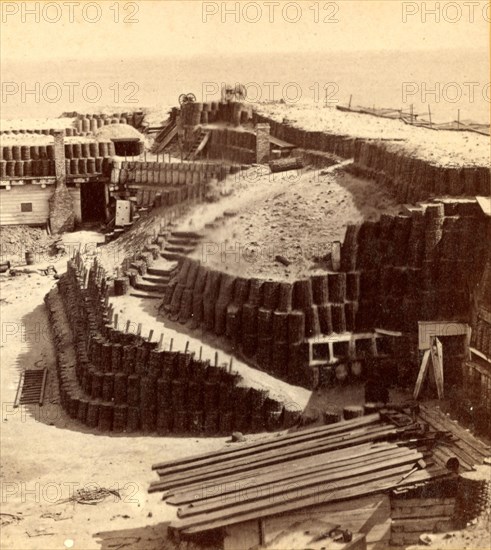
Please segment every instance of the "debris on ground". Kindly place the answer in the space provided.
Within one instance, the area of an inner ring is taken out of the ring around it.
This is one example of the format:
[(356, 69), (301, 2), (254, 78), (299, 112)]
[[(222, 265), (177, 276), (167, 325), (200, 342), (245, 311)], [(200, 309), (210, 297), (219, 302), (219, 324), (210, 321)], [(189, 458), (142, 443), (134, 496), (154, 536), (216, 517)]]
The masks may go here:
[(113, 490), (101, 487), (103, 488), (91, 489), (85, 489), (85, 488), (77, 490), (70, 498), (59, 501), (58, 503), (72, 502), (87, 505), (96, 505), (112, 495), (113, 496), (117, 497), (118, 500), (121, 500), (121, 495), (117, 490)]

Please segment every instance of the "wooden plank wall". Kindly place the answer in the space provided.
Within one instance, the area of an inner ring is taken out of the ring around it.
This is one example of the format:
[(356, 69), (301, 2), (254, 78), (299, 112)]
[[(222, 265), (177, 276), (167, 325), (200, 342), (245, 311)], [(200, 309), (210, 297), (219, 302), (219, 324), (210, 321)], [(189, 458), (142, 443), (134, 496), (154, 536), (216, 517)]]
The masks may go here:
[[(28, 224), (33, 225), (37, 224), (41, 225), (47, 223), (49, 216), (49, 200), (54, 190), (54, 186), (48, 186), (44, 189), (37, 185), (29, 185), (25, 186), (13, 187), (10, 190), (0, 189), (0, 225), (13, 225)], [(72, 187), (69, 191), (74, 203), (74, 209), (76, 220), (81, 222), (81, 211), (80, 188)], [(21, 212), (21, 203), (32, 203), (33, 212)]]
[[(294, 547), (310, 547), (309, 543), (314, 534), (313, 526), (336, 524), (355, 533), (359, 532), (366, 535), (367, 548), (375, 549), (380, 544), (388, 544), (391, 530), (390, 500), (388, 495), (380, 494), (367, 497), (329, 504), (321, 505), (291, 513), (273, 516), (265, 519), (263, 525), (264, 545), (271, 549), (291, 547), (300, 544)], [(235, 548), (251, 549), (259, 543), (259, 530), (257, 520), (226, 527), (223, 550), (231, 550)]]
[[(0, 189), (0, 225), (37, 224), (42, 225), (48, 221), (49, 213), (49, 200), (54, 190), (54, 186), (48, 186), (44, 189), (37, 185), (24, 185), (26, 186), (12, 187), (10, 190)], [(32, 203), (32, 212), (21, 212), (21, 203)]]

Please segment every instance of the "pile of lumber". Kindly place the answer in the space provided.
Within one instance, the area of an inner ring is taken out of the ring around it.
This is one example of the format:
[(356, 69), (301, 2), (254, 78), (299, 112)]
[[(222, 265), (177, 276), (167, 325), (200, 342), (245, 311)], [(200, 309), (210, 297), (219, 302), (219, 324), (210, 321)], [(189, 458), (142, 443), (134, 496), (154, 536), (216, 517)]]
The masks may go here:
[(476, 465), (482, 465), (487, 458), (491, 457), (491, 447), (481, 441), (439, 409), (427, 404), (421, 404), (419, 412), (420, 417), (433, 430), (450, 433), (451, 439), (447, 445), (437, 447), (434, 452), (435, 461), (441, 465), (446, 464), (449, 459), (454, 457), (459, 460), (461, 470), (466, 471), (473, 470)]
[(321, 504), (370, 495), (405, 486), (411, 486), (448, 475), (448, 471), (431, 465), (431, 457), (423, 442), (429, 437), (427, 432), (420, 444), (421, 427), (416, 424), (398, 427), (386, 420), (377, 413), (327, 426), (312, 428), (210, 453), (154, 465), (160, 479), (150, 485), (149, 492), (164, 492), (163, 498), (169, 504), (178, 506), (178, 519), (170, 525), (171, 531), (181, 534), (195, 534), (247, 521), (307, 508)]

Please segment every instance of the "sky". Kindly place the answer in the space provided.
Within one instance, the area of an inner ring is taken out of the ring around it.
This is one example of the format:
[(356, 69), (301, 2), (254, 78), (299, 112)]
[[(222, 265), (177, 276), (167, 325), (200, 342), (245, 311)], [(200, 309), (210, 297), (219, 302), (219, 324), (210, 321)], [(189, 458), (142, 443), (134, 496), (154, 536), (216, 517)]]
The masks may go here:
[(115, 58), (124, 59), (162, 55), (176, 55), (189, 56), (201, 54), (226, 55), (256, 53), (357, 51), (362, 50), (390, 50), (394, 51), (429, 50), (444, 48), (489, 50), (490, 3), (484, 0), (449, 2), (386, 0), (342, 0), (335, 2), (324, 1), (206, 2), (190, 0), (178, 1), (161, 0), (132, 2), (108, 0), (97, 2), (74, 1), (12, 2), (0, 1), (2, 21), (0, 33), (0, 52), (2, 61), (73, 59), (82, 58)]

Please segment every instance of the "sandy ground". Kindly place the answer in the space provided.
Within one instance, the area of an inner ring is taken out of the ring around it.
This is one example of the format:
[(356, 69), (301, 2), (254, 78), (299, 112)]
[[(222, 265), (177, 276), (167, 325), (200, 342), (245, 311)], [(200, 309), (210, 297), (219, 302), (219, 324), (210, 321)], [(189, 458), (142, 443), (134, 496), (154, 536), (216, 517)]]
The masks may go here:
[(20, 118), (8, 119), (2, 118), (0, 121), (0, 131), (27, 129), (64, 129), (73, 125), (74, 118), (64, 117), (60, 117), (58, 118), (28, 118), (24, 119)]
[[(157, 477), (151, 470), (152, 463), (220, 448), (226, 444), (227, 438), (176, 438), (125, 436), (109, 436), (92, 433), (67, 416), (60, 407), (55, 372), (55, 356), (43, 301), (44, 296), (57, 282), (51, 277), (32, 274), (13, 278), (3, 275), (0, 279), (0, 289), (2, 301), (2, 341), (0, 347), (1, 368), (0, 373), (2, 410), (1, 427), (1, 470), (0, 474), (2, 521), (0, 547), (13, 550), (74, 548), (95, 549), (125, 548), (151, 550), (174, 547), (166, 538), (166, 525), (175, 518), (175, 509), (162, 504), (159, 495), (147, 495), (148, 484)], [(166, 344), (174, 337), (174, 349), (181, 348), (189, 339), (191, 351), (203, 345), (203, 357), (214, 357), (214, 350), (186, 334), (179, 334), (155, 319), (157, 302), (125, 297), (113, 300), (123, 323), (127, 311), (134, 322), (141, 322), (146, 330), (153, 327), (157, 336), (163, 330)], [(45, 404), (42, 408), (32, 405), (12, 409), (21, 370), (33, 366), (49, 368), (49, 381)], [(234, 369), (240, 371), (254, 386), (270, 390), (271, 394), (302, 406), (306, 405), (310, 397), (310, 392), (277, 381), (235, 360)], [(94, 506), (61, 502), (83, 487), (116, 489), (121, 493), (121, 500), (112, 497)], [(98, 235), (88, 232), (64, 235), (69, 244), (80, 243), (82, 250), (93, 245)], [(61, 274), (66, 265), (66, 257), (53, 264)], [(49, 262), (41, 262), (31, 268), (45, 268)], [(230, 357), (220, 353), (220, 362)]]
[[(171, 228), (175, 230), (200, 232), (204, 235), (201, 245), (190, 255), (211, 266), (218, 267), (238, 275), (290, 280), (325, 269), (326, 265), (321, 259), (330, 253), (331, 243), (336, 240), (343, 241), (347, 224), (378, 219), (381, 213), (398, 213), (402, 207), (387, 190), (373, 182), (354, 177), (341, 169), (347, 162), (324, 169), (306, 169), (271, 174), (267, 166), (254, 165), (249, 169), (230, 176), (223, 182), (213, 184), (221, 195), (219, 201), (202, 203), (183, 209), (182, 214)], [(158, 208), (141, 220), (127, 233), (108, 245), (103, 260), (106, 267), (110, 271), (127, 256), (142, 247), (145, 241), (165, 230), (164, 210)], [(292, 263), (288, 268), (275, 261), (276, 254), (285, 255)], [(213, 223), (216, 228), (205, 227)], [(228, 213), (237, 213), (229, 218)]]
[[(59, 406), (55, 380), (55, 357), (43, 302), (44, 296), (55, 283), (53, 278), (33, 274), (11, 279), (1, 278), (0, 289), (2, 298), (1, 387), (2, 414), (1, 431), (1, 452), (2, 464), (0, 476), (3, 514), (13, 514), (15, 518), (2, 514), (1, 547), (14, 550), (76, 548), (82, 549), (121, 548), (120, 544), (130, 543), (130, 548), (157, 550), (166, 547), (166, 525), (175, 516), (175, 510), (164, 505), (157, 495), (147, 495), (148, 484), (156, 477), (150, 468), (152, 463), (159, 461), (220, 448), (225, 444), (225, 438), (180, 438), (107, 436), (91, 433), (66, 416)], [(50, 368), (50, 384), (45, 407), (28, 406), (12, 409), (20, 371), (33, 365)], [(84, 487), (102, 487), (119, 490), (122, 500), (112, 497), (95, 506), (57, 502), (71, 497), (75, 491)], [(64, 260), (56, 264), (57, 269), (63, 270)], [(34, 267), (46, 267), (45, 263)]]
[[(238, 215), (230, 218), (225, 217), (217, 223), (218, 227), (207, 231), (202, 244), (192, 255), (210, 267), (219, 268), (241, 276), (269, 278), (280, 280), (294, 280), (304, 276), (323, 271), (326, 267), (325, 256), (330, 253), (332, 241), (343, 241), (347, 224), (378, 219), (382, 213), (397, 213), (402, 208), (385, 189), (372, 182), (356, 178), (335, 166), (321, 170), (305, 170), (260, 176), (263, 190), (262, 194), (248, 193), (249, 202), (237, 202)], [(285, 256), (291, 263), (288, 267), (274, 260), (277, 255)]]
[(309, 104), (300, 104), (290, 105), (275, 103), (277, 104), (261, 104), (257, 106), (258, 112), (281, 123), (285, 118), (292, 124), (297, 127), (312, 131), (324, 131), (330, 133), (368, 139), (380, 139), (392, 141), (397, 141), (393, 145), (410, 153), (416, 157), (424, 159), (432, 163), (444, 165), (469, 165), (490, 166), (489, 137), (471, 132), (438, 131), (407, 125), (401, 121), (354, 113), (348, 113), (339, 111), (333, 107), (326, 107)]
[[(64, 548), (104, 550), (125, 548), (131, 550), (175, 550), (175, 546), (166, 538), (167, 524), (175, 519), (175, 509), (162, 503), (158, 495), (147, 495), (148, 484), (157, 478), (150, 468), (152, 463), (220, 448), (227, 444), (225, 438), (170, 438), (115, 435), (110, 436), (93, 433), (68, 417), (60, 408), (55, 373), (55, 357), (43, 302), (44, 295), (56, 284), (52, 277), (33, 274), (12, 278), (1, 276), (0, 281), (2, 304), (2, 339), (0, 347), (0, 396), (2, 403), (1, 434), (1, 466), (0, 475), (2, 524), (0, 547), (11, 550), (37, 549), (47, 550)], [(314, 411), (363, 402), (363, 385), (313, 393), (277, 381), (234, 360), (234, 368), (242, 373), (251, 385), (268, 389), (274, 394), (292, 400)], [(189, 340), (191, 350), (203, 349), (203, 357), (213, 357), (215, 349), (184, 333), (178, 334), (174, 328), (156, 319), (158, 303), (124, 296), (112, 299), (122, 325), (128, 317), (135, 323), (143, 323), (143, 334), (153, 327), (156, 339), (164, 332), (164, 347), (173, 339), (175, 348), (181, 348)], [(44, 407), (28, 406), (17, 409), (12, 408), (20, 371), (31, 366), (48, 367), (51, 375)], [(487, 533), (480, 524), (447, 538), (432, 536), (432, 548), (466, 549), (486, 548)], [(88, 488), (102, 487), (119, 491), (121, 499), (111, 497), (94, 506), (63, 502), (83, 487)], [(81, 232), (63, 236), (67, 243), (79, 243), (82, 249), (92, 248), (98, 234)], [(63, 258), (54, 264), (61, 273), (67, 261)], [(228, 361), (229, 355), (220, 351), (219, 362)], [(41, 269), (49, 264), (45, 262), (32, 267)], [(268, 437), (263, 434), (246, 439)], [(395, 394), (391, 398), (395, 400), (401, 398)]]
[(225, 363), (229, 366), (231, 356), (233, 357), (232, 368), (243, 377), (242, 385), (268, 391), (271, 397), (281, 401), (291, 409), (303, 411), (310, 399), (311, 392), (303, 388), (288, 384), (254, 368), (250, 367), (231, 354), (231, 350), (222, 348), (223, 344), (221, 340), (206, 336), (202, 339), (196, 337), (196, 332), (187, 331), (182, 325), (170, 322), (162, 317), (158, 318), (159, 301), (133, 297), (129, 295), (118, 297), (112, 297), (110, 301), (114, 306), (114, 312), (118, 314), (118, 325), (122, 327), (126, 326), (127, 320), (131, 321), (130, 330), (136, 330), (138, 324), (142, 323), (142, 335), (148, 334), (149, 330), (154, 330), (153, 341), (159, 341), (160, 334), (164, 334), (163, 349), (169, 350), (172, 339), (174, 350), (184, 350), (187, 342), (189, 351), (199, 356), (200, 348), (204, 360), (209, 359), (213, 365), (215, 358), (215, 351), (219, 350), (218, 359), (218, 365)]

